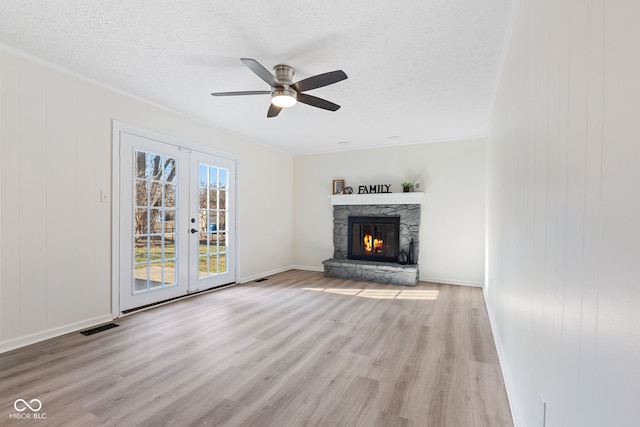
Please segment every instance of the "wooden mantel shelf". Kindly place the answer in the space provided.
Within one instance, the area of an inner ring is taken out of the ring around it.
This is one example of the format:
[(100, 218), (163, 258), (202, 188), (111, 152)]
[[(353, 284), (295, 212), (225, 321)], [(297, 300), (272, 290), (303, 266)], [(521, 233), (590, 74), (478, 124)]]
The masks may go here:
[(391, 193), (369, 194), (342, 194), (329, 196), (332, 205), (379, 205), (402, 204), (421, 204), (425, 193), (421, 192), (410, 192), (406, 193)]

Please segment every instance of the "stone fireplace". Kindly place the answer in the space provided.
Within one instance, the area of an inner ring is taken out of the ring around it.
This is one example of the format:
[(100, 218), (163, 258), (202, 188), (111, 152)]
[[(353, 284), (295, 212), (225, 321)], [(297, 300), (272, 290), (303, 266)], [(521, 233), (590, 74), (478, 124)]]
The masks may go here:
[[(342, 195), (330, 196), (333, 205), (334, 227), (333, 233), (334, 249), (333, 258), (323, 261), (325, 276), (382, 283), (415, 286), (418, 280), (419, 236), (421, 201), (424, 193), (391, 193), (374, 195)], [(398, 255), (402, 250), (408, 254), (412, 239), (414, 244), (414, 264), (402, 265), (398, 263)]]

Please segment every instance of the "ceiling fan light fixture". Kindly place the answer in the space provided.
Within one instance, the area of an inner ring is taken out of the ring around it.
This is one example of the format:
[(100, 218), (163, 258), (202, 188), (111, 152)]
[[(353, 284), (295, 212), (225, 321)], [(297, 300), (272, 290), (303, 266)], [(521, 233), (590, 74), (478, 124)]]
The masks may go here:
[(279, 107), (285, 108), (294, 106), (297, 102), (296, 93), (293, 89), (287, 88), (280, 88), (273, 90), (271, 103)]

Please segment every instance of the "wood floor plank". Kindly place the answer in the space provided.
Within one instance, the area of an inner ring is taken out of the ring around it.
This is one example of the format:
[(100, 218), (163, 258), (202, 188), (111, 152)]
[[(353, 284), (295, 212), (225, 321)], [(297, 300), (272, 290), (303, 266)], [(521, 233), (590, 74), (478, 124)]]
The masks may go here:
[(194, 297), (117, 319), (118, 327), (88, 337), (74, 333), (0, 355), (0, 425), (44, 425), (41, 420), (9, 420), (16, 399), (41, 399), (48, 426), (197, 425), (218, 426), (291, 426), (508, 427), (513, 426), (481, 289), (421, 282), (414, 288), (326, 278), (318, 272), (290, 271), (270, 276), (267, 281), (249, 283)]

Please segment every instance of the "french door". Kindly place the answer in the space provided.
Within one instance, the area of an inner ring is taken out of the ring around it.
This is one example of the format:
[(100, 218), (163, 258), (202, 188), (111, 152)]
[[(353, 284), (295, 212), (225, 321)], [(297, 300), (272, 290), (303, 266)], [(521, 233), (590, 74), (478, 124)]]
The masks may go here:
[(119, 300), (120, 312), (234, 282), (235, 272), (235, 161), (125, 132), (120, 132), (119, 173)]
[(231, 186), (235, 179), (235, 161), (218, 157), (199, 152), (191, 151), (190, 156), (192, 178), (190, 182), (190, 224), (189, 228), (190, 238), (190, 291), (198, 291), (233, 282), (235, 275), (235, 252), (231, 250), (235, 244), (235, 219), (234, 210), (235, 198)]

